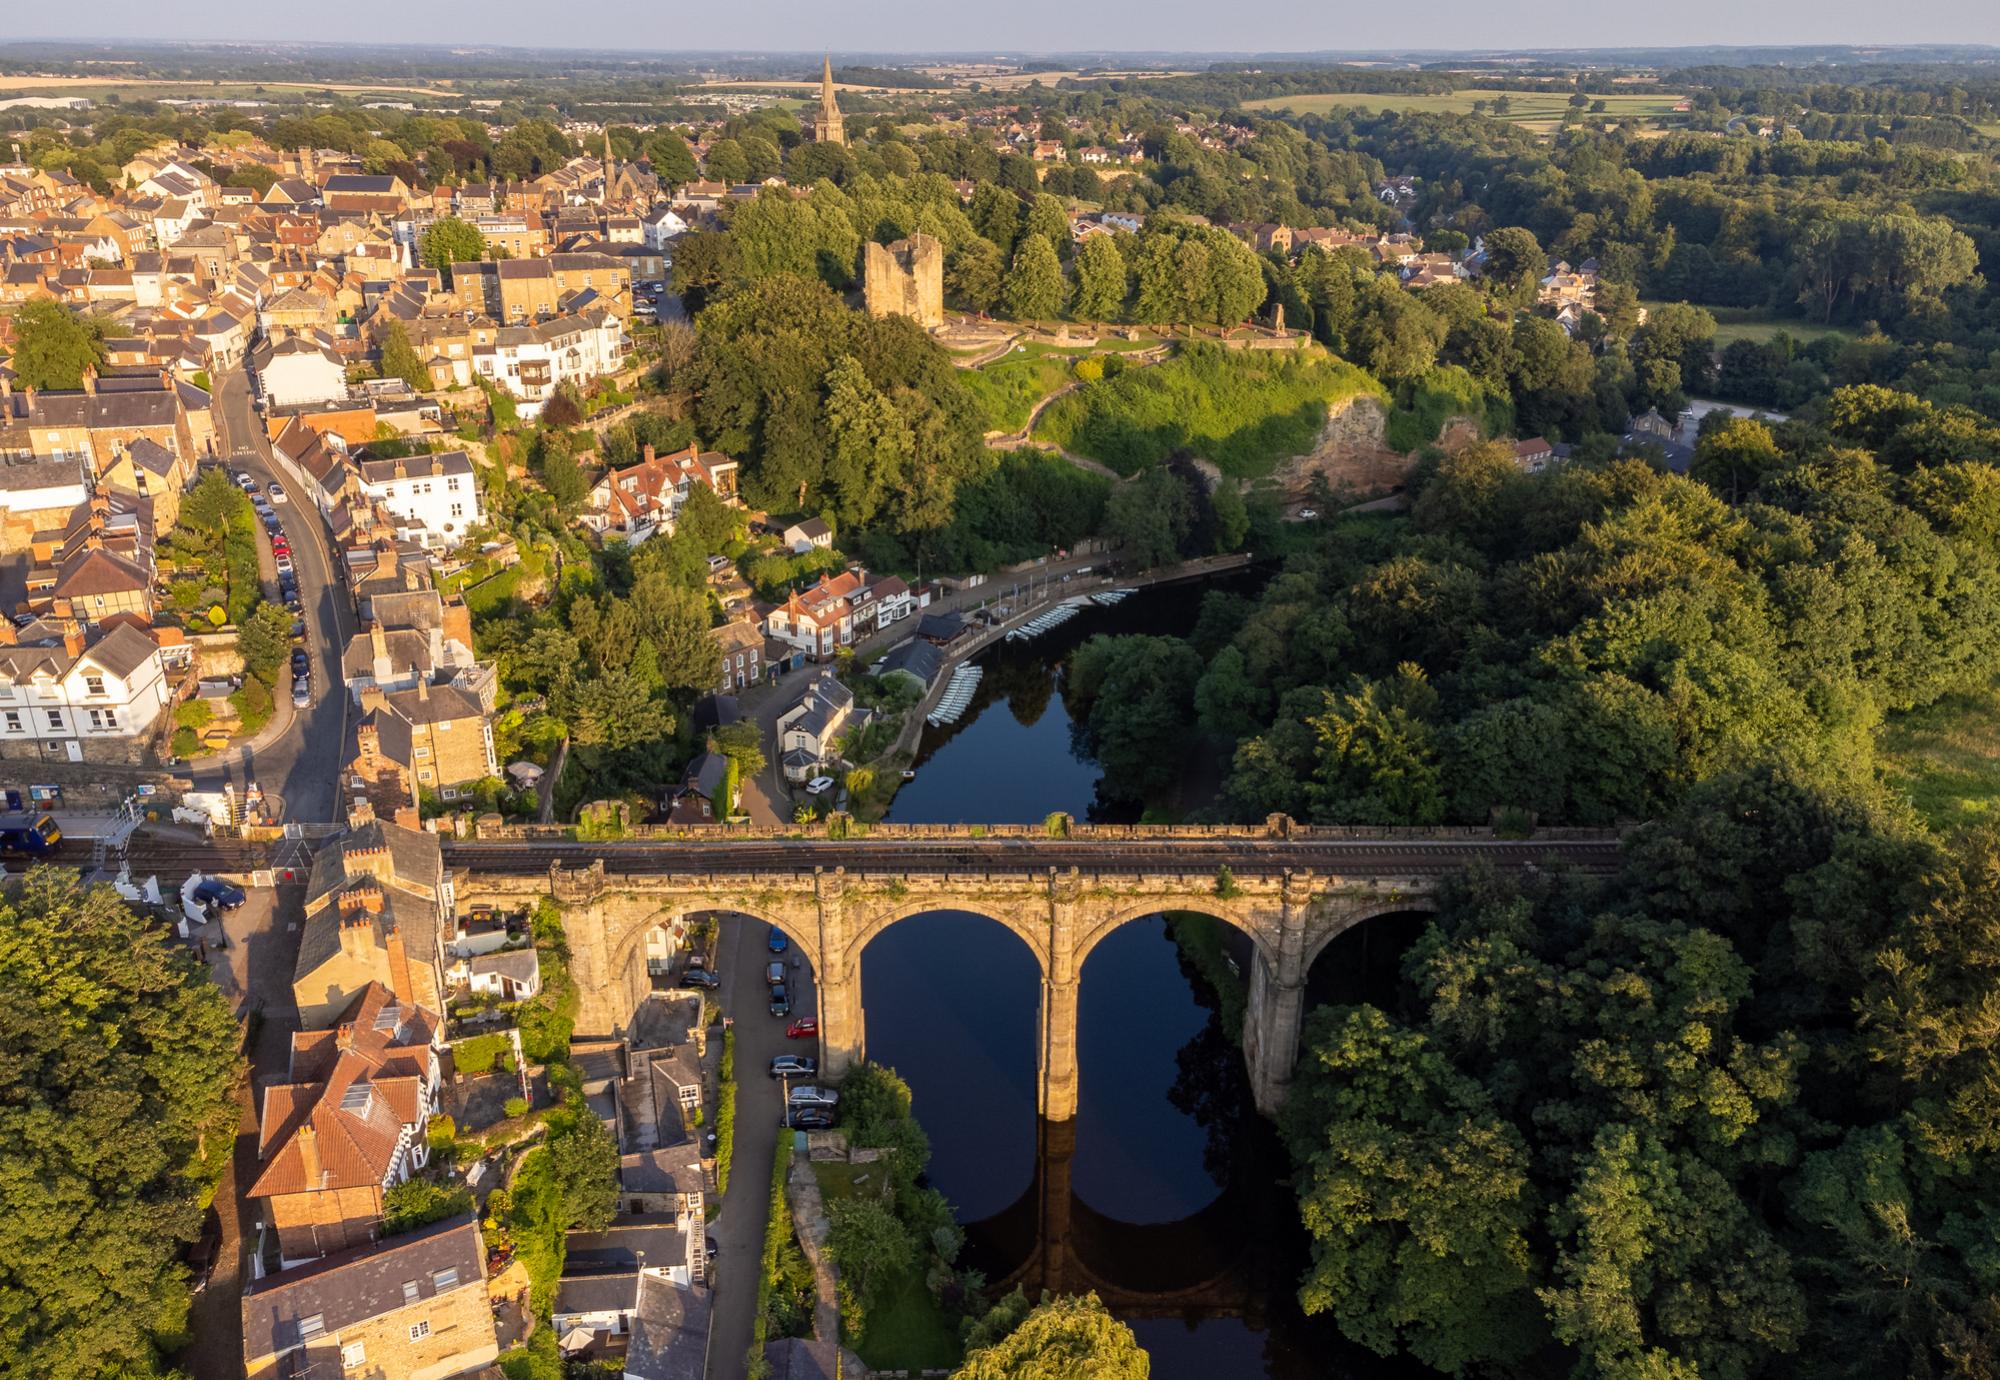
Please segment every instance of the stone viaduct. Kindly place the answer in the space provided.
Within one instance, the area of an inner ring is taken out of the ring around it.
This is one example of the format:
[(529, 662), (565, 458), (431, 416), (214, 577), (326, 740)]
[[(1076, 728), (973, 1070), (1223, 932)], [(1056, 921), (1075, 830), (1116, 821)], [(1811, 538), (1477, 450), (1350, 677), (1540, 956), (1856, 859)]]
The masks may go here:
[[(823, 1067), (835, 1079), (866, 1054), (859, 965), (864, 948), (886, 928), (925, 912), (956, 909), (990, 917), (1017, 935), (1035, 956), (1041, 974), (1037, 1103), (1044, 1118), (1072, 1119), (1077, 1108), (1077, 1005), (1082, 967), (1097, 944), (1121, 925), (1165, 910), (1210, 913), (1249, 937), (1253, 953), (1243, 1045), (1258, 1107), (1268, 1114), (1282, 1104), (1297, 1056), (1306, 976), (1313, 961), (1336, 936), (1372, 917), (1430, 909), (1440, 879), (1482, 853), (1504, 867), (1535, 867), (1541, 857), (1596, 871), (1617, 857), (1616, 838), (1545, 847), (1501, 842), (1426, 850), (1402, 844), (1343, 854), (1292, 844), (1163, 844), (1125, 849), (1058, 843), (972, 847), (961, 836), (947, 856), (879, 840), (876, 847), (805, 842), (754, 851), (771, 859), (734, 870), (729, 846), (689, 849), (705, 855), (702, 870), (678, 870), (675, 845), (562, 845), (541, 850), (455, 843), (446, 850), (460, 904), (526, 905), (546, 894), (564, 906), (573, 975), (580, 993), (579, 1031), (620, 1036), (652, 984), (645, 959), (648, 933), (705, 912), (738, 913), (779, 927), (812, 966), (818, 988)], [(1367, 875), (1341, 875), (1286, 863), (1341, 861), (1345, 856)], [(1228, 885), (1218, 884), (1218, 857), (1232, 868)]]

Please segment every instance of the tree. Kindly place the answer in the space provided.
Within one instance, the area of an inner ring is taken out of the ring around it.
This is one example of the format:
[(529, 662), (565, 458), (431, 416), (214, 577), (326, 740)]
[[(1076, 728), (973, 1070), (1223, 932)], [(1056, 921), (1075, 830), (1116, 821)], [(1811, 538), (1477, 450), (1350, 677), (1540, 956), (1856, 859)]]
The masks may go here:
[(635, 584), (630, 601), (638, 615), (640, 634), (652, 644), (661, 681), (668, 690), (705, 690), (714, 683), (716, 659), (707, 599), (701, 591), (676, 583), (662, 571), (643, 574)]
[(1001, 252), (989, 239), (976, 235), (947, 251), (945, 286), (966, 310), (982, 313), (990, 312), (1000, 299), (1006, 264)]
[(451, 284), (450, 266), (457, 262), (482, 260), (487, 252), (483, 236), (474, 225), (455, 216), (445, 216), (434, 221), (424, 231), (421, 238), (421, 255), (424, 265), (442, 270), (445, 283)]
[(0, 907), (0, 1054), (8, 1070), (8, 1093), (0, 1107), (0, 1139), (11, 1171), (0, 1180), (0, 1273), (7, 1297), (7, 1368), (20, 1374), (66, 1380), (158, 1374), (156, 1340), (183, 1327), (189, 1298), (186, 1276), (174, 1256), (199, 1231), (202, 1202), (235, 1138), (236, 1109), (229, 1092), (241, 1067), (238, 1026), (206, 971), (154, 924), (139, 920), (108, 886), (83, 890), (72, 875), (50, 868), (32, 870)]
[(712, 736), (713, 746), (737, 763), (741, 777), (752, 777), (764, 769), (766, 761), (762, 748), (761, 733), (753, 720), (741, 720), (736, 723), (719, 727)]
[(1174, 638), (1131, 635), (1094, 637), (1071, 656), (1066, 689), (1079, 713), (1088, 747), (1105, 771), (1100, 788), (1106, 795), (1145, 803), (1170, 792), (1179, 779), (1182, 763), (1176, 744), (1183, 743), (1194, 720), (1194, 693), (1202, 673), (1202, 661), (1190, 646)]
[(838, 1199), (830, 1207), (831, 1230), (828, 1239), (828, 1249), (839, 1270), (845, 1308), (852, 1308), (856, 1316), (863, 1316), (882, 1288), (912, 1266), (916, 1259), (916, 1243), (910, 1232), (889, 1206), (876, 1198)]
[(575, 1103), (557, 1119), (552, 1118), (549, 1146), (564, 1227), (598, 1232), (609, 1226), (616, 1210), (619, 1194), (619, 1152), (615, 1138), (594, 1111)]
[(1001, 1340), (972, 1352), (953, 1375), (953, 1380), (1067, 1380), (1084, 1375), (1096, 1380), (1147, 1380), (1151, 1360), (1127, 1325), (1111, 1317), (1095, 1293), (1047, 1299), (1029, 1313)]
[(1083, 321), (1115, 321), (1121, 316), (1127, 289), (1127, 272), (1124, 258), (1108, 234), (1088, 237), (1076, 252), (1075, 263), (1076, 284), (1073, 314)]
[(915, 441), (892, 402), (872, 385), (860, 363), (851, 356), (841, 356), (826, 378), (826, 416), (833, 447), (826, 460), (826, 478), (835, 502), (839, 528), (863, 527), (872, 521), (894, 490), (900, 487)]
[(645, 144), (645, 153), (655, 176), (664, 187), (677, 188), (698, 179), (699, 174), (696, 162), (687, 140), (674, 130), (661, 130)]
[(1698, 439), (1689, 474), (1735, 503), (1782, 467), (1783, 457), (1769, 428), (1756, 420), (1734, 417)]
[(48, 390), (74, 390), (82, 387), (84, 372), (102, 367), (105, 357), (102, 324), (94, 317), (81, 317), (52, 299), (38, 299), (22, 304), (13, 317), (15, 344), (9, 363), (15, 374), (15, 387)]
[(1523, 1138), (1498, 1115), (1478, 1082), (1457, 1072), (1421, 1034), (1397, 1028), (1379, 1009), (1366, 1006), (1322, 1008), (1313, 1012), (1284, 1125), (1300, 1175), (1301, 1214), (1313, 1239), (1313, 1264), (1299, 1292), (1306, 1313), (1332, 1311), (1344, 1334), (1385, 1356), (1406, 1348), (1427, 1366), (1457, 1374), (1475, 1366), (1504, 1366), (1523, 1360), (1544, 1339), (1531, 1294), (1535, 1282), (1529, 1240), (1538, 1216)]
[(428, 391), (433, 385), (429, 370), (417, 353), (402, 322), (393, 319), (384, 334), (381, 345), (381, 370), (384, 377), (400, 378), (408, 382), (412, 389), (419, 392)]
[(1482, 274), (1497, 300), (1519, 306), (1532, 301), (1540, 281), (1548, 272), (1548, 256), (1532, 232), (1522, 227), (1502, 227), (1485, 236), (1486, 261)]
[(1004, 294), (1009, 314), (1019, 320), (1038, 320), (1052, 318), (1061, 313), (1065, 291), (1065, 279), (1054, 249), (1044, 237), (1031, 235), (1022, 238), (1005, 281)]
[(1164, 466), (1153, 466), (1133, 480), (1114, 487), (1106, 512), (1105, 534), (1135, 566), (1146, 570), (1178, 558), (1192, 522), (1192, 506), (1186, 484)]
[(282, 605), (263, 603), (238, 628), (237, 650), (242, 657), (248, 674), (268, 684), (272, 684), (290, 653), (292, 616)]
[(1059, 256), (1067, 251), (1072, 241), (1068, 214), (1059, 198), (1044, 192), (1036, 195), (1028, 206), (1023, 228), (1024, 235), (1038, 235), (1047, 240)]

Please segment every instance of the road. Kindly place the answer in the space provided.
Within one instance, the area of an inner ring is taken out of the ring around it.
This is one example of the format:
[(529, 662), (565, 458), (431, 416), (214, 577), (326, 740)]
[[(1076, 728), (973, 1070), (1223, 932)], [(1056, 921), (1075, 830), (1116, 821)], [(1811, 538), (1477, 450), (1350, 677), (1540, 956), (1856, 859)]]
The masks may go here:
[(582, 869), (601, 859), (610, 873), (813, 873), (816, 869), (952, 875), (1071, 869), (1098, 874), (1211, 872), (1226, 865), (1238, 876), (1275, 876), (1291, 869), (1329, 876), (1420, 876), (1457, 871), (1480, 859), (1509, 870), (1560, 864), (1587, 871), (1613, 871), (1622, 850), (1617, 838), (1533, 841), (1466, 838), (1426, 839), (1210, 839), (1197, 836), (1157, 840), (1000, 838), (931, 840), (891, 837), (850, 840), (789, 839), (591, 843), (445, 840), (443, 847), (446, 865), (484, 873), (545, 875), (552, 863)]
[[(768, 927), (746, 918), (724, 918), (718, 940), (725, 1012), (733, 1019), (736, 1038), (734, 1065), (738, 1081), (736, 1128), (730, 1189), (709, 1232), (719, 1249), (707, 1372), (709, 1380), (731, 1380), (742, 1375), (755, 1321), (757, 1276), (769, 1210), (770, 1188), (783, 1096), (780, 1086), (767, 1075), (771, 1059), (779, 1053), (813, 1053), (816, 1042), (786, 1040), (786, 1020), (769, 1016), (765, 965), (779, 956), (767, 952)], [(810, 977), (801, 965), (793, 1002), (793, 1016), (815, 1015)]]
[[(339, 773), (350, 751), (350, 704), (340, 672), (340, 656), (357, 623), (343, 583), (336, 578), (332, 542), (315, 507), (304, 493), (292, 492), (290, 502), (275, 505), (292, 548), (313, 664), (313, 700), (275, 741), (253, 749), (227, 751), (212, 761), (197, 761), (190, 766), (199, 789), (218, 789), (225, 778), (242, 790), (252, 778), (283, 802), (285, 819), (322, 823), (337, 818)], [(244, 470), (266, 488), (278, 475), (255, 407), (247, 371), (240, 366), (221, 375), (217, 395), (220, 430), (231, 471)], [(278, 695), (288, 694), (288, 683), (282, 677)]]

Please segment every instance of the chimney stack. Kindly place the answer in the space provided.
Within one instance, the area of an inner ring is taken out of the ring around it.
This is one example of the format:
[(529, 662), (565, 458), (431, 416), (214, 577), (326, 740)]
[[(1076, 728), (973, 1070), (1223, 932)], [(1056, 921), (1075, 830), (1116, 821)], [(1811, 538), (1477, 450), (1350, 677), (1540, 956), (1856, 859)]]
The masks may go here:
[(391, 987), (399, 1000), (408, 1005), (416, 1005), (416, 1000), (408, 955), (399, 928), (391, 928), (386, 937), (386, 944)]
[(296, 1133), (296, 1142), (298, 1146), (305, 1182), (309, 1189), (317, 1189), (321, 1185), (323, 1177), (319, 1154), (317, 1149), (316, 1130), (309, 1119), (301, 1125)]
[(98, 391), (97, 382), (97, 373), (94, 366), (86, 366), (81, 375), (82, 387), (85, 394), (89, 396), (96, 396)]

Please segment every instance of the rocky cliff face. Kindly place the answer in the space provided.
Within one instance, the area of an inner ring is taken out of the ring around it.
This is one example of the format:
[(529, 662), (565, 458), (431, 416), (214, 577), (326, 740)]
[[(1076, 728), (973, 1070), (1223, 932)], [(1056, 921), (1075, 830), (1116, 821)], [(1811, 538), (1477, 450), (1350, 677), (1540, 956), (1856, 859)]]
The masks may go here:
[(1285, 461), (1274, 473), (1275, 483), (1289, 495), (1304, 496), (1309, 490), (1315, 475), (1322, 475), (1333, 488), (1360, 501), (1394, 492), (1406, 479), (1412, 460), (1389, 449), (1385, 439), (1387, 407), (1379, 398), (1363, 394), (1334, 405), (1312, 451)]

